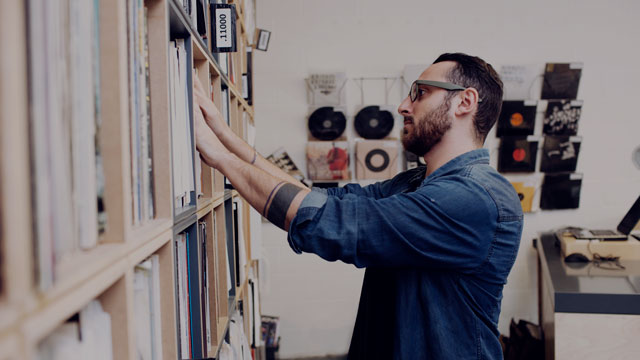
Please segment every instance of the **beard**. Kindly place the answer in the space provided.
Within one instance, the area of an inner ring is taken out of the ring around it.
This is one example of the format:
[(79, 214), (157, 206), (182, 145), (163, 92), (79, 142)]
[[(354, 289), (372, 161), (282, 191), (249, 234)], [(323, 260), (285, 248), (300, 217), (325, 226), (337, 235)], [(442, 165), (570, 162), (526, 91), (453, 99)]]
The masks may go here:
[(422, 118), (418, 119), (412, 118), (412, 122), (411, 129), (403, 128), (402, 130), (401, 139), (404, 149), (422, 157), (430, 151), (433, 147), (439, 143), (444, 135), (452, 127), (452, 122), (447, 113), (450, 107), (450, 101), (445, 101), (437, 108), (425, 114)]

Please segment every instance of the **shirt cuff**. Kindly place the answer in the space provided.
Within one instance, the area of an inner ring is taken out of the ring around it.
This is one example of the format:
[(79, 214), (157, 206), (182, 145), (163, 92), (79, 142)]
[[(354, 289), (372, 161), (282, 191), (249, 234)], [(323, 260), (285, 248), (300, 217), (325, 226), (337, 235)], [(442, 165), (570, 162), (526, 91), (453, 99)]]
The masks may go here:
[(311, 192), (306, 195), (298, 209), (297, 214), (291, 222), (287, 238), (289, 244), (293, 251), (298, 254), (302, 253), (301, 249), (297, 245), (292, 235), (295, 231), (295, 226), (301, 222), (312, 219), (320, 208), (324, 206), (327, 200), (328, 196), (325, 189), (313, 188)]
[(328, 196), (325, 189), (317, 188), (313, 188), (311, 192), (307, 194), (300, 205), (299, 209), (310, 207), (318, 208), (322, 207), (326, 203)]

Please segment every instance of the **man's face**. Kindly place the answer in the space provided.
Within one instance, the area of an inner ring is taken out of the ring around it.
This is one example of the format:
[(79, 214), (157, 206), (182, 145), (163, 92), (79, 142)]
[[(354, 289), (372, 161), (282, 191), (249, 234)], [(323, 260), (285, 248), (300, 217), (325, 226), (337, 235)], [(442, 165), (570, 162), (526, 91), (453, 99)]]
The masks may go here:
[[(439, 142), (447, 131), (451, 128), (452, 120), (449, 113), (450, 107), (450, 102), (446, 101), (447, 95), (446, 90), (428, 86), (420, 86), (418, 96), (414, 102), (407, 96), (398, 108), (398, 112), (404, 117), (404, 125), (401, 135), (401, 139), (405, 149), (419, 156), (425, 155)], [(447, 81), (446, 75), (455, 64), (451, 62), (442, 62), (429, 66), (418, 79), (427, 80)]]

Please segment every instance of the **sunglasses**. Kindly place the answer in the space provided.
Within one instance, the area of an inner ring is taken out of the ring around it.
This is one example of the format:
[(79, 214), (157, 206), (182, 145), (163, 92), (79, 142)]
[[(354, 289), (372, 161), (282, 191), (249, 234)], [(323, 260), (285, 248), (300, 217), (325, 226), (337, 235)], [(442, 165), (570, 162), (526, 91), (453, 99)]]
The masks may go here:
[[(413, 103), (418, 99), (419, 85), (425, 85), (434, 87), (442, 89), (449, 91), (463, 91), (467, 89), (465, 87), (451, 83), (438, 81), (428, 80), (415, 80), (412, 84), (410, 88), (409, 97)], [(482, 99), (479, 99), (478, 102), (482, 102)]]

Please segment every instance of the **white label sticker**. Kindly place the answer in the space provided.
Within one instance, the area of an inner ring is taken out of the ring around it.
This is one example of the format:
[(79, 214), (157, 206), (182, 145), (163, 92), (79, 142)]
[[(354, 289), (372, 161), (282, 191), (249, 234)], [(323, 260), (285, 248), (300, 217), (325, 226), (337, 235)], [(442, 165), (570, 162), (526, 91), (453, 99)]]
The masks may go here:
[(570, 180), (581, 180), (583, 178), (583, 174), (576, 173), (572, 173), (571, 175), (570, 173)]
[(243, 74), (242, 77), (242, 95), (244, 99), (248, 99), (249, 94), (248, 93), (248, 78), (247, 74)]
[(219, 48), (228, 48), (232, 46), (232, 34), (231, 27), (232, 21), (230, 8), (220, 8), (216, 10), (216, 46)]
[(541, 140), (542, 138), (541, 136), (537, 135), (530, 135), (528, 136), (527, 137), (527, 141), (532, 142), (536, 142)]
[(258, 49), (266, 50), (269, 42), (270, 32), (266, 31), (260, 31), (258, 47)]
[(583, 63), (581, 62), (573, 62), (575, 63), (570, 63), (570, 66), (569, 64), (570, 69), (582, 69), (583, 67)]

